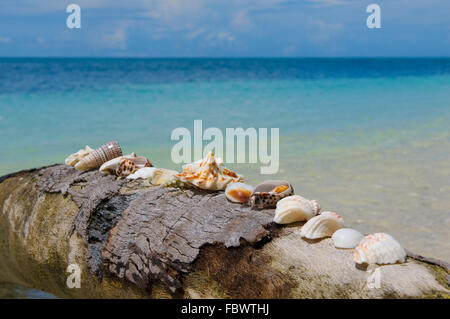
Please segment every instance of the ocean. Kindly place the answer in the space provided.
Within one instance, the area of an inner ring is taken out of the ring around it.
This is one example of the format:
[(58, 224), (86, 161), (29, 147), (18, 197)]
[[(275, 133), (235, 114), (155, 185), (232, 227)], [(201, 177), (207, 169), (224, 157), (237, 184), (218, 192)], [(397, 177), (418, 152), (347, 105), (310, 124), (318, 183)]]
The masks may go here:
[(82, 58), (78, 59), (2, 58), (0, 62), (0, 175), (27, 168), (63, 162), (66, 156), (88, 145), (95, 148), (110, 140), (118, 140), (125, 152), (147, 156), (155, 166), (181, 170), (181, 165), (171, 161), (171, 149), (177, 142), (170, 139), (172, 131), (181, 126), (193, 131), (194, 120), (202, 120), (203, 128), (216, 127), (225, 132), (225, 128), (279, 128), (280, 167), (278, 173), (271, 175), (260, 175), (260, 163), (224, 163), (245, 176), (245, 181), (253, 185), (268, 179), (288, 179), (293, 185), (296, 193), (319, 201), (323, 210), (332, 210), (343, 216), (346, 226), (358, 229), (363, 233), (386, 232), (392, 235), (406, 248), (417, 253), (449, 261), (450, 249), (450, 58), (423, 58), (265, 59), (261, 58), (231, 59), (174, 59)]

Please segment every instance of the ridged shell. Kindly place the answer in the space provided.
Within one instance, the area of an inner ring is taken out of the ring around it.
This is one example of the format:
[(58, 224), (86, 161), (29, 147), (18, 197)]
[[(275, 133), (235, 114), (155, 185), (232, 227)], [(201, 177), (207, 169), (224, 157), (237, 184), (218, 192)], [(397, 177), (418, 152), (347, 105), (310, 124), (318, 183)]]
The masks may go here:
[(73, 154), (72, 154), (65, 159), (65, 164), (69, 166), (75, 166), (80, 160), (95, 150), (92, 149), (88, 146), (86, 146), (85, 149), (81, 149), (77, 152)]
[(228, 200), (232, 201), (232, 202), (244, 204), (248, 202), (250, 196), (254, 189), (251, 185), (246, 184), (244, 183), (239, 182), (235, 183), (229, 183), (225, 190), (225, 194)]
[(320, 211), (320, 207), (316, 200), (309, 200), (299, 195), (292, 195), (282, 199), (277, 203), (275, 212), (274, 221), (279, 224), (286, 224), (301, 221), (306, 221), (310, 219), (316, 215)]
[(370, 264), (393, 264), (397, 262), (405, 263), (406, 257), (406, 253), (402, 246), (390, 235), (383, 233), (374, 233), (364, 237), (356, 248), (354, 254), (354, 261), (359, 264), (365, 263)]
[(333, 243), (336, 248), (347, 248), (345, 249), (355, 248), (360, 242), (364, 236), (358, 231), (353, 229), (347, 228), (341, 228), (334, 232), (332, 236)]
[(294, 194), (294, 190), (292, 186), (288, 181), (280, 180), (269, 180), (257, 185), (254, 190), (250, 197), (249, 203), (252, 207), (265, 208), (272, 208), (276, 207), (278, 201), (279, 201), (283, 198)]
[(75, 168), (80, 171), (87, 171), (93, 169), (99, 168), (102, 164), (112, 159), (122, 156), (122, 151), (117, 141), (114, 141), (106, 143), (97, 149), (93, 151), (83, 158), (75, 165)]
[(335, 231), (339, 229), (344, 227), (344, 222), (342, 217), (337, 214), (333, 212), (326, 211), (317, 216), (312, 218), (302, 227), (300, 235), (305, 238), (310, 239), (317, 239), (332, 236)]
[(240, 181), (243, 177), (224, 167), (221, 161), (216, 160), (213, 153), (210, 151), (205, 159), (189, 164), (183, 166), (183, 172), (177, 175), (181, 181), (195, 186), (202, 189), (211, 190), (224, 190), (229, 183)]

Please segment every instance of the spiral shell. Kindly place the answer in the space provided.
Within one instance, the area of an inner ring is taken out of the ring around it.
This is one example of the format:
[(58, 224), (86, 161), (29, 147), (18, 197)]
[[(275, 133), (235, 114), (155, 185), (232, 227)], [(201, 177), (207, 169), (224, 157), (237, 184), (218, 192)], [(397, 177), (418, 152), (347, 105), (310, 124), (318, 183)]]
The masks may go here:
[(397, 262), (403, 263), (406, 259), (406, 253), (402, 246), (390, 235), (383, 233), (374, 233), (364, 237), (356, 248), (353, 256), (356, 263), (360, 264), (364, 263), (371, 264), (393, 264)]
[(131, 174), (135, 173), (137, 170), (138, 169), (136, 165), (132, 160), (123, 158), (125, 159), (123, 159), (121, 160), (116, 170), (116, 175), (121, 178), (124, 178)]
[(286, 224), (301, 221), (306, 221), (310, 219), (316, 215), (320, 211), (320, 207), (317, 201), (313, 200), (309, 200), (298, 195), (294, 195), (283, 198), (276, 205), (274, 221), (279, 224)]
[(112, 159), (122, 156), (122, 151), (117, 141), (114, 141), (106, 143), (97, 149), (91, 152), (86, 156), (81, 159), (75, 166), (76, 169), (80, 171), (87, 171), (93, 169), (99, 168), (102, 164)]
[(292, 186), (288, 181), (280, 180), (269, 180), (257, 185), (252, 193), (250, 197), (249, 202), (252, 207), (265, 208), (272, 208), (276, 207), (278, 201), (279, 201), (283, 198), (294, 194), (294, 190)]
[(344, 222), (342, 217), (337, 214), (333, 212), (326, 211), (317, 216), (310, 219), (302, 228), (300, 234), (303, 237), (309, 239), (317, 239), (332, 236), (335, 231), (339, 229), (344, 227)]
[(104, 174), (116, 174), (116, 176), (120, 165), (124, 159), (126, 159), (134, 163), (136, 167), (136, 170), (141, 169), (147, 167), (151, 167), (152, 165), (148, 159), (146, 157), (142, 156), (138, 156), (137, 157), (135, 153), (132, 153), (132, 154), (124, 156), (117, 157), (103, 164), (102, 165), (99, 169), (100, 172)]

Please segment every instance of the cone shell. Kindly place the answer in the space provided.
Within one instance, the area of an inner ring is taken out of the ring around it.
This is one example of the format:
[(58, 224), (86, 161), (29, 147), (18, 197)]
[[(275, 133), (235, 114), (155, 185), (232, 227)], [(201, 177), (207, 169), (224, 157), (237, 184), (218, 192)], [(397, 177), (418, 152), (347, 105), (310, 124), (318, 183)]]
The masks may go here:
[(80, 171), (87, 171), (93, 169), (99, 168), (102, 164), (112, 159), (122, 156), (122, 151), (117, 141), (113, 141), (107, 143), (103, 145), (99, 148), (93, 151), (89, 154), (80, 160), (75, 166), (76, 169)]
[(75, 166), (80, 160), (95, 150), (92, 149), (88, 146), (86, 146), (85, 149), (81, 149), (76, 153), (72, 154), (65, 159), (65, 164), (69, 166)]
[(336, 248), (342, 248), (346, 249), (355, 248), (360, 242), (364, 236), (358, 231), (353, 229), (347, 228), (341, 228), (334, 232), (333, 236), (332, 234), (332, 239), (333, 243)]
[(359, 264), (365, 263), (370, 264), (393, 264), (397, 262), (405, 263), (406, 257), (406, 253), (402, 246), (390, 235), (383, 233), (374, 233), (364, 237), (356, 248), (354, 254), (354, 261)]
[(292, 185), (288, 181), (280, 180), (269, 180), (257, 185), (254, 190), (250, 197), (249, 203), (253, 207), (255, 206), (259, 208), (272, 208), (276, 207), (278, 200), (279, 202), (282, 198), (295, 194)]
[(239, 182), (237, 183), (229, 183), (225, 190), (225, 194), (228, 200), (232, 201), (232, 202), (244, 204), (248, 202), (250, 196), (254, 189), (253, 187), (249, 185), (244, 183)]
[(310, 239), (317, 239), (332, 236), (335, 231), (344, 227), (344, 222), (342, 217), (337, 214), (333, 212), (326, 211), (317, 216), (312, 218), (302, 227), (300, 235), (305, 238)]
[(181, 181), (195, 186), (202, 189), (218, 191), (216, 190), (224, 190), (228, 184), (240, 181), (243, 177), (241, 176), (223, 166), (221, 160), (216, 160), (213, 153), (209, 152), (205, 159), (183, 166), (183, 172), (176, 175)]
[(286, 224), (301, 221), (306, 221), (310, 219), (316, 215), (320, 211), (320, 207), (316, 200), (309, 200), (301, 196), (297, 195), (293, 195), (284, 198), (279, 201), (276, 206), (274, 221), (279, 224)]

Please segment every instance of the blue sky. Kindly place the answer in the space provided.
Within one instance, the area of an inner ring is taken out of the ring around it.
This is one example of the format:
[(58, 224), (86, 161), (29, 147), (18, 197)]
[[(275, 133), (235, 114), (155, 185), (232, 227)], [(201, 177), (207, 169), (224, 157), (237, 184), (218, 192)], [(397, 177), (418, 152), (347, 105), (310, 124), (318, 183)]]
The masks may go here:
[[(0, 56), (118, 56), (149, 57), (229, 57), (252, 56), (262, 57), (347, 56), (450, 56), (450, 0), (442, 0), (237, 0), (11, 0), (0, 0)], [(381, 8), (382, 29), (368, 29), (366, 25), (366, 6), (371, 3), (379, 4)], [(67, 29), (66, 24), (66, 8), (71, 2), (81, 6), (81, 29)]]

